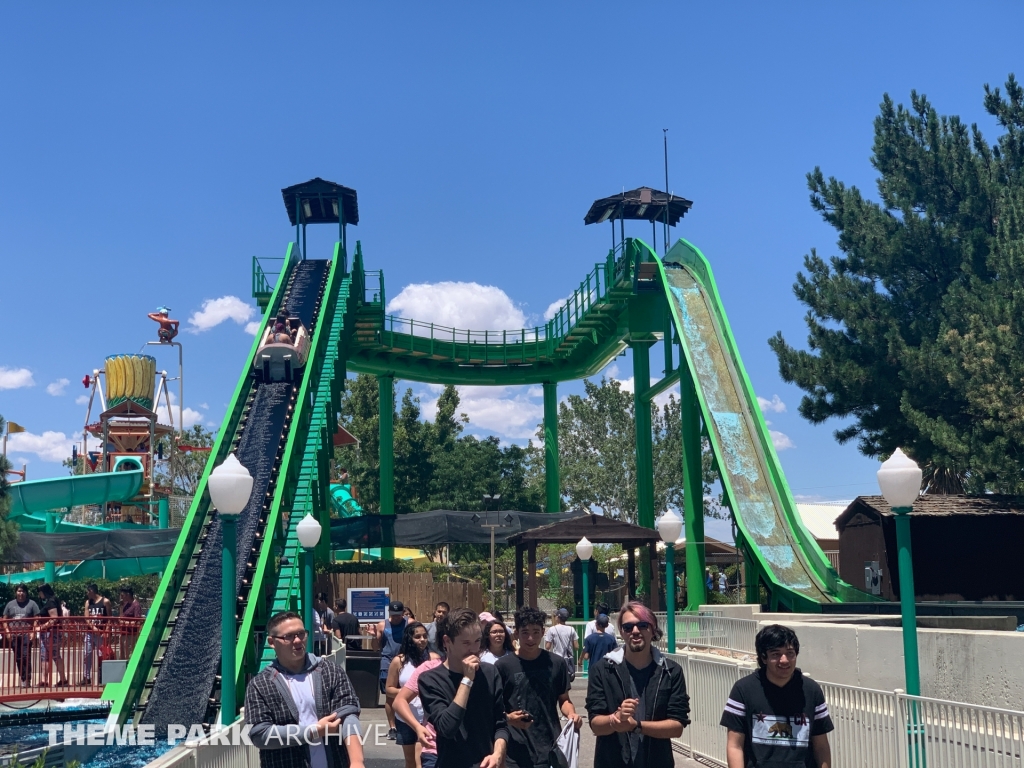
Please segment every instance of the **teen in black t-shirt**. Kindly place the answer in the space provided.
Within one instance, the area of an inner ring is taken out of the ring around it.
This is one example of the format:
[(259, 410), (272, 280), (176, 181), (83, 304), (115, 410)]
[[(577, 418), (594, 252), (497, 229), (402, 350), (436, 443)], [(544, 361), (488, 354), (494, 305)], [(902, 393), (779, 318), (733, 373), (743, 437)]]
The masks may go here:
[(420, 695), (427, 721), (436, 729), (437, 768), (500, 768), (504, 760), (508, 734), (500, 676), (493, 665), (481, 664), (477, 655), (480, 645), (481, 629), (476, 613), (468, 609), (460, 609), (452, 613), (445, 629), (444, 641), (448, 659), (443, 664), (420, 675), (418, 682)]
[(754, 642), (760, 669), (738, 681), (733, 687), (725, 706), (720, 724), (728, 729), (727, 759), (729, 768), (770, 768), (795, 767), (818, 768), (831, 765), (831, 757), (827, 734), (834, 729), (822, 690), (816, 682), (804, 676), (795, 665), (800, 643), (791, 629), (778, 625), (770, 625), (759, 632)]
[(519, 642), (518, 654), (503, 656), (494, 664), (501, 677), (504, 702), (510, 728), (506, 761), (509, 768), (546, 768), (560, 762), (552, 757), (561, 728), (558, 709), (580, 729), (582, 721), (568, 695), (570, 684), (567, 666), (562, 658), (541, 648), (547, 615), (542, 611), (527, 607), (516, 611), (514, 619), (516, 636)]

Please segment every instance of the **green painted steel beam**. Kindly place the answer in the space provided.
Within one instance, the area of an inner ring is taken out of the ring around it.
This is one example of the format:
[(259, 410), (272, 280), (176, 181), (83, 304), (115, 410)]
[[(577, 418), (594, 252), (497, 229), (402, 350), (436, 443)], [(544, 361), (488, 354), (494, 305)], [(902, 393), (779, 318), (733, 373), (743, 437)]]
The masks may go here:
[(560, 513), (562, 502), (561, 495), (558, 432), (558, 415), (557, 382), (543, 382), (545, 470), (546, 512)]

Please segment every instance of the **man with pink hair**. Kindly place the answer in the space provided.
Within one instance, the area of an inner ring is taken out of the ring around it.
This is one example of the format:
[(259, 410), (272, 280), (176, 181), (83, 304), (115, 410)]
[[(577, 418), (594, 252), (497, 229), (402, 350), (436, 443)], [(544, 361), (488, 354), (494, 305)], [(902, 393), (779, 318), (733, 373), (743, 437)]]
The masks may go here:
[(661, 635), (655, 615), (639, 601), (629, 601), (620, 609), (618, 625), (624, 645), (608, 653), (590, 668), (586, 704), (591, 729), (597, 737), (595, 749), (594, 768), (662, 768), (674, 765), (671, 739), (680, 736), (689, 721), (689, 700), (681, 667), (652, 645)]

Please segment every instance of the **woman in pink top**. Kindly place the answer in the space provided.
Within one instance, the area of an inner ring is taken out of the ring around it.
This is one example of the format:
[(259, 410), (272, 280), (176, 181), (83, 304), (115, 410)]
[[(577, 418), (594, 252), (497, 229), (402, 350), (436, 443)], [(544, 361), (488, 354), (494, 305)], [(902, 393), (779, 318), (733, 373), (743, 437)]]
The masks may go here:
[[(416, 757), (419, 768), (435, 768), (437, 759), (435, 740), (436, 733), (432, 725), (426, 722), (425, 715), (420, 701), (418, 681), (421, 674), (440, 665), (443, 661), (443, 654), (441, 658), (432, 658), (416, 667), (395, 698), (393, 704), (394, 711), (415, 730), (418, 741)], [(447, 617), (436, 620), (438, 639), (442, 638), (446, 629)]]

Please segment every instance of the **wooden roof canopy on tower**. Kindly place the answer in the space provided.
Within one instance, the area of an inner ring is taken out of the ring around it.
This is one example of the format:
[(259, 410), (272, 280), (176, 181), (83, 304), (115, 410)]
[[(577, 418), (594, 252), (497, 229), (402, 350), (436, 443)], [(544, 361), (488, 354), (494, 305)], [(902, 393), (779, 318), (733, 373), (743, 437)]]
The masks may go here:
[(619, 219), (664, 222), (666, 207), (668, 211), (668, 225), (675, 226), (693, 206), (692, 201), (647, 187), (640, 187), (617, 195), (597, 200), (593, 203), (584, 220), (585, 225)]
[[(291, 225), (301, 224), (339, 223), (339, 213), (344, 213), (344, 224), (357, 225), (359, 218), (356, 190), (316, 177), (308, 181), (282, 189), (282, 194)], [(341, 200), (341, 209), (336, 211), (336, 202)], [(297, 206), (301, 219), (296, 222)]]

